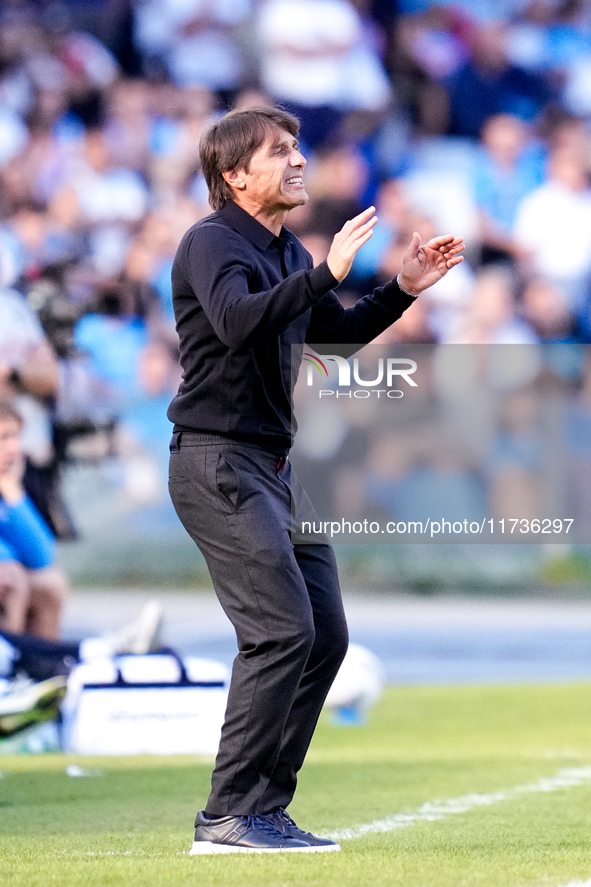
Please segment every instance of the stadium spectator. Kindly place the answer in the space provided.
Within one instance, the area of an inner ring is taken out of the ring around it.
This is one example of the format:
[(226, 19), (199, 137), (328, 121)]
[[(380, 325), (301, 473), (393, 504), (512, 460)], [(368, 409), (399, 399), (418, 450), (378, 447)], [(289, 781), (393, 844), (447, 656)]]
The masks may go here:
[(261, 80), (263, 88), (275, 100), (287, 104), (302, 122), (302, 138), (312, 149), (336, 134), (343, 117), (347, 112), (359, 109), (378, 114), (386, 109), (391, 95), (391, 88), (375, 45), (364, 30), (364, 24), (354, 5), (348, 0), (267, 0), (260, 7), (257, 24), (261, 50)]
[(570, 144), (557, 147), (550, 154), (547, 180), (523, 199), (518, 208), (513, 233), (514, 241), (521, 254), (526, 276), (536, 273), (562, 286), (572, 312), (582, 312), (585, 308), (591, 273), (591, 189), (589, 185), (588, 138), (586, 146)]
[(0, 291), (0, 396), (15, 400), (23, 422), (21, 445), (27, 460), (25, 484), (40, 511), (54, 533), (61, 538), (72, 538), (73, 531), (62, 501), (53, 443), (52, 410), (60, 385), (60, 374), (58, 360), (37, 316), (20, 291), (3, 287)]
[(392, 30), (391, 68), (398, 88), (413, 116), (416, 131), (424, 137), (445, 133), (449, 127), (449, 104), (445, 83), (469, 61), (468, 37), (470, 32), (469, 19), (455, 8), (449, 8), (441, 4), (425, 3), (422, 9), (403, 9)]
[(165, 73), (179, 86), (203, 86), (222, 95), (226, 98), (239, 89), (246, 74), (246, 60), (240, 38), (240, 29), (252, 8), (250, 0), (225, 0), (215, 3), (199, 0), (188, 3), (183, 0), (147, 0), (135, 4), (135, 42), (144, 58), (144, 66), (147, 73)]
[(515, 283), (513, 274), (508, 267), (490, 265), (480, 270), (476, 275), (472, 299), (465, 307), (464, 311), (458, 315), (456, 328), (451, 330), (446, 341), (450, 343), (505, 344), (532, 344), (537, 341), (537, 337), (516, 311), (514, 291)]
[(140, 655), (155, 652), (161, 648), (162, 608), (158, 600), (147, 601), (134, 620), (118, 628), (98, 636), (89, 637), (77, 641), (51, 640), (0, 629), (0, 679), (12, 679), (21, 674), (33, 681), (40, 681), (57, 676), (66, 676), (77, 662), (98, 658), (129, 654)]
[(541, 342), (571, 344), (585, 342), (584, 332), (571, 312), (564, 292), (559, 285), (540, 277), (535, 277), (527, 280), (520, 302), (520, 314)]
[(160, 316), (160, 308), (157, 295), (153, 289), (142, 281), (131, 280), (126, 274), (104, 285), (97, 295), (94, 310), (88, 311), (77, 323), (74, 330), (74, 339), (77, 347), (90, 356), (92, 374), (105, 386), (110, 386), (112, 401), (118, 412), (123, 408), (127, 400), (135, 395), (138, 383), (137, 370), (139, 355), (150, 339), (149, 326), (151, 316)]
[(474, 173), (474, 195), (480, 218), (481, 263), (495, 262), (512, 259), (515, 252), (512, 235), (517, 209), (523, 198), (542, 183), (544, 176), (544, 157), (540, 145), (531, 142), (526, 124), (519, 118), (509, 114), (497, 114), (488, 118), (484, 125), (481, 138), (481, 150), (477, 155)]
[(214, 110), (215, 102), (215, 95), (202, 87), (198, 86), (175, 91), (172, 96), (176, 107), (174, 117), (165, 114), (155, 119), (152, 130), (151, 157), (149, 172), (149, 179), (155, 202), (159, 206), (167, 206), (188, 193), (198, 202), (207, 203), (205, 188), (199, 201), (198, 150), (199, 140), (204, 127)]
[(145, 654), (161, 650), (160, 632), (162, 620), (162, 609), (158, 601), (148, 601), (134, 621), (120, 628), (97, 637), (91, 637), (75, 642), (53, 641), (25, 634), (17, 634), (0, 629), (0, 737), (12, 736), (34, 723), (59, 719), (59, 708), (66, 689), (66, 678), (76, 664), (99, 658), (130, 654)]
[(543, 79), (512, 64), (507, 56), (506, 45), (506, 24), (501, 21), (476, 25), (472, 33), (470, 60), (447, 80), (447, 88), (449, 99), (449, 131), (454, 135), (478, 138), (484, 124), (490, 116), (504, 112), (516, 115), (525, 120), (533, 120), (551, 98), (551, 92)]
[(145, 182), (135, 170), (116, 166), (107, 138), (101, 128), (86, 131), (82, 145), (82, 155), (74, 165), (71, 174), (70, 183), (76, 195), (81, 220), (88, 232), (90, 258), (100, 276), (116, 275), (124, 267), (126, 251), (129, 246), (132, 227), (141, 221), (149, 207), (150, 196)]
[(115, 83), (109, 95), (105, 116), (104, 131), (114, 163), (118, 167), (131, 168), (143, 174), (147, 172), (150, 160), (151, 138), (153, 121), (150, 112), (150, 89), (145, 81), (138, 78), (131, 80), (122, 79)]
[(24, 462), (20, 441), (22, 422), (19, 412), (8, 402), (0, 402), (0, 629), (17, 633), (26, 633), (50, 640), (58, 640), (62, 608), (67, 592), (66, 576), (54, 565), (54, 540), (50, 531), (30, 499), (25, 493), (23, 485)]

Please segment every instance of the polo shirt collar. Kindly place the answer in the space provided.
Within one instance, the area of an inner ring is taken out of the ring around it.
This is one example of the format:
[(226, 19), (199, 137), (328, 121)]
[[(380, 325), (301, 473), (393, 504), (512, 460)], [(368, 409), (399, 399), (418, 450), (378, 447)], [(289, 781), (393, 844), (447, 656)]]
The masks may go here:
[(244, 210), (237, 204), (233, 201), (226, 201), (222, 208), (218, 210), (219, 215), (235, 230), (247, 238), (256, 246), (261, 249), (266, 249), (276, 240), (282, 239), (289, 236), (288, 230), (284, 227), (282, 227), (279, 239), (272, 232)]

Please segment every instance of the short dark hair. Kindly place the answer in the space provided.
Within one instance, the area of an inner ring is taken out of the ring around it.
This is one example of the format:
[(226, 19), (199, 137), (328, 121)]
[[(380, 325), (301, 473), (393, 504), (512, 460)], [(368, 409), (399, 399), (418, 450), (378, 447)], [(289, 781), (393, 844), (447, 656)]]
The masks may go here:
[(220, 209), (228, 200), (233, 200), (233, 191), (223, 177), (224, 172), (242, 169), (248, 172), (250, 160), (256, 151), (260, 148), (269, 132), (284, 130), (297, 138), (300, 125), (297, 118), (282, 109), (271, 107), (261, 107), (242, 111), (232, 111), (211, 125), (203, 134), (200, 141), (200, 157), (201, 169), (208, 187), (210, 204), (214, 210)]
[(22, 427), (23, 423), (23, 419), (19, 411), (11, 401), (0, 397), (0, 421), (13, 420), (18, 422)]

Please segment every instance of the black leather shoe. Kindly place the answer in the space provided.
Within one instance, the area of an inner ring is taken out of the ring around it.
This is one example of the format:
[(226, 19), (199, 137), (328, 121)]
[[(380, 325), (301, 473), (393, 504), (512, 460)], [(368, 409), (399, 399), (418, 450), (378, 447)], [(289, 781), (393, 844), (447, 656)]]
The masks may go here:
[(338, 851), (341, 849), (340, 845), (329, 839), (316, 836), (299, 828), (294, 821), (287, 813), (284, 808), (278, 808), (263, 817), (279, 832), (283, 835), (292, 837), (302, 841), (305, 841), (318, 852), (325, 851)]
[(203, 812), (198, 812), (195, 822), (195, 839), (189, 855), (233, 853), (304, 852), (312, 852), (317, 849), (306, 841), (280, 832), (269, 822), (268, 818), (257, 815), (227, 816), (210, 820)]

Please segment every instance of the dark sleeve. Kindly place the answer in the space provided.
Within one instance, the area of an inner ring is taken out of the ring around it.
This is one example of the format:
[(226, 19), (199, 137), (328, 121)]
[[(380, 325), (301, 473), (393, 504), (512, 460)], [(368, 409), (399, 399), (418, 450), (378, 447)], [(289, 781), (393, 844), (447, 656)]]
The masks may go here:
[[(340, 344), (360, 347), (370, 342), (399, 318), (406, 309), (414, 302), (416, 297), (409, 296), (402, 291), (395, 279), (384, 286), (376, 289), (373, 293), (362, 298), (353, 307), (345, 308), (334, 292), (330, 292), (313, 308), (306, 340), (309, 345)], [(352, 349), (347, 350), (352, 353)]]
[(202, 228), (187, 240), (185, 256), (185, 275), (216, 334), (223, 344), (234, 349), (251, 347), (268, 338), (281, 332), (296, 318), (321, 300), (337, 282), (325, 263), (314, 269), (297, 271), (270, 289), (256, 292), (257, 268), (254, 247), (250, 250), (243, 238), (221, 225), (209, 225)]

